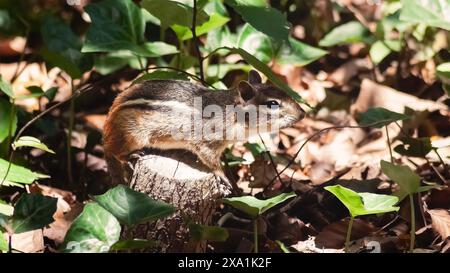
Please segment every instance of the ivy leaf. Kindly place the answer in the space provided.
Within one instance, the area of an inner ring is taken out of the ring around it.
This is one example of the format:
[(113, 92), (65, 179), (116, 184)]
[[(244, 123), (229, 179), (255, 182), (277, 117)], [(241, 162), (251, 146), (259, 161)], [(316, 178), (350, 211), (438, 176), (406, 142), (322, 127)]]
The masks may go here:
[(421, 178), (407, 166), (399, 165), (395, 165), (386, 161), (382, 160), (380, 164), (383, 173), (400, 186), (400, 190), (397, 194), (401, 200), (407, 195), (412, 194), (418, 192), (420, 186), (420, 182)]
[(276, 61), (281, 64), (289, 64), (299, 66), (303, 66), (308, 64), (320, 58), (328, 53), (327, 51), (317, 48), (313, 47), (309, 45), (299, 41), (293, 38), (289, 38), (289, 45), (287, 44), (283, 45), (277, 56)]
[(101, 206), (112, 214), (122, 223), (128, 226), (134, 225), (163, 218), (172, 214), (176, 209), (170, 205), (160, 201), (155, 200), (143, 193), (135, 191), (124, 185), (119, 185), (114, 188), (109, 190), (103, 195), (94, 196), (91, 198), (100, 204)]
[(348, 44), (360, 42), (370, 43), (373, 41), (373, 37), (368, 29), (361, 24), (360, 22), (356, 21), (352, 21), (338, 26), (333, 29), (320, 40), (319, 45), (321, 46), (328, 47), (336, 45)]
[(0, 74), (0, 91), (1, 91), (7, 95), (7, 96), (11, 98), (15, 98), (14, 92), (10, 83), (4, 80)]
[(380, 107), (371, 108), (367, 111), (359, 114), (359, 126), (370, 126), (376, 128), (381, 128), (384, 126), (388, 125), (393, 122), (407, 119), (411, 118), (409, 116), (391, 111)]
[(359, 193), (352, 190), (339, 185), (329, 186), (325, 187), (325, 189), (330, 192), (334, 195), (346, 206), (350, 213), (352, 217), (371, 214), (385, 213), (387, 212), (398, 211), (399, 207), (393, 206), (398, 202), (398, 198), (395, 196), (384, 195), (380, 194), (366, 193)]
[(370, 49), (369, 54), (372, 60), (375, 64), (378, 64), (390, 54), (391, 52), (400, 50), (400, 45), (401, 45), (399, 40), (385, 40), (381, 41), (381, 40), (376, 42), (372, 45)]
[(100, 2), (90, 4), (84, 8), (91, 18), (92, 22), (87, 31), (85, 44), (82, 49), (83, 52), (112, 52), (120, 50), (128, 50), (137, 55), (151, 57), (159, 55), (151, 51), (151, 46), (145, 43), (144, 33), (145, 29), (145, 22), (140, 8), (130, 0), (104, 0)]
[[(187, 27), (189, 28), (192, 27), (193, 15), (193, 8), (185, 4), (179, 2), (167, 0), (143, 0), (140, 4), (141, 6), (154, 16), (160, 20), (162, 30), (164, 30), (171, 26), (176, 25)], [(198, 8), (196, 16), (196, 25), (199, 26), (203, 24), (208, 21), (208, 15), (202, 10)]]
[[(5, 184), (17, 184), (15, 183), (24, 184), (30, 184), (39, 179), (45, 178), (49, 178), (49, 176), (34, 172), (24, 167), (13, 164), (12, 163), (9, 171), (8, 175), (5, 180)], [(8, 168), (9, 162), (3, 159), (0, 159), (0, 179), (2, 180), (5, 175)]]
[(120, 224), (114, 216), (98, 204), (94, 203), (89, 203), (84, 208), (81, 214), (73, 222), (65, 237), (62, 247), (62, 252), (89, 253), (108, 252), (115, 243), (119, 240), (121, 228)]
[(10, 216), (12, 215), (14, 211), (14, 207), (8, 204), (2, 200), (0, 200), (0, 214), (2, 214), (6, 216)]
[(41, 27), (41, 31), (45, 46), (40, 52), (43, 57), (50, 65), (59, 67), (68, 73), (73, 78), (80, 78), (84, 72), (90, 69), (92, 65), (92, 61), (91, 57), (85, 54), (81, 53), (82, 42), (77, 35), (75, 35), (68, 25), (60, 19), (54, 16), (45, 16)]
[(402, 137), (398, 139), (404, 143), (400, 144), (394, 148), (395, 149), (393, 150), (402, 155), (414, 157), (421, 157), (423, 158), (433, 149), (430, 138), (408, 138)]
[(241, 48), (251, 54), (259, 60), (264, 63), (269, 63), (273, 58), (275, 53), (273, 50), (273, 46), (271, 40), (268, 36), (263, 33), (258, 31), (249, 24), (247, 22), (242, 28), (239, 34), (237, 44), (238, 47)]
[[(200, 36), (205, 34), (215, 29), (219, 28), (228, 22), (230, 19), (217, 13), (214, 13), (209, 16), (209, 20), (201, 25), (196, 27), (196, 32), (197, 36)], [(193, 37), (190, 27), (183, 26), (179, 25), (172, 25), (172, 28), (176, 34), (179, 40), (183, 40), (182, 41), (190, 39)]]
[(12, 144), (13, 149), (15, 150), (20, 147), (33, 147), (50, 153), (55, 154), (55, 152), (47, 147), (47, 146), (38, 139), (30, 136), (23, 136), (13, 143)]
[(251, 25), (257, 30), (267, 35), (277, 41), (287, 41), (289, 34), (289, 26), (287, 21), (284, 15), (279, 11), (269, 6), (263, 1), (235, 0), (225, 0), (225, 3), (231, 6), (236, 12), (240, 14), (245, 21)]
[(268, 210), (273, 207), (287, 200), (296, 196), (292, 191), (291, 193), (283, 193), (277, 196), (265, 200), (261, 200), (256, 198), (252, 196), (245, 196), (228, 198), (222, 199), (223, 203), (230, 205), (235, 208), (249, 215), (250, 217), (255, 218)]
[(9, 250), (9, 246), (8, 242), (5, 237), (6, 235), (6, 233), (3, 233), (0, 229), (0, 252), (5, 252)]
[(53, 214), (56, 212), (57, 198), (50, 197), (32, 193), (33, 194), (23, 194), (15, 205), (14, 212), (12, 218), (12, 229), (16, 234), (42, 228), (54, 221)]
[(402, 0), (402, 7), (400, 17), (401, 20), (409, 22), (418, 23), (423, 23), (431, 26), (445, 29), (450, 31), (450, 18), (448, 15), (450, 11), (450, 0)]
[(443, 78), (450, 79), (450, 62), (446, 62), (448, 63), (443, 63), (437, 66), (436, 69), (437, 75)]
[(8, 101), (2, 98), (0, 98), (0, 143), (2, 142), (8, 137), (10, 129), (10, 124), (11, 126), (11, 131), (10, 135), (12, 136), (15, 134), (17, 127), (17, 114), (15, 109), (14, 109), (12, 104)]

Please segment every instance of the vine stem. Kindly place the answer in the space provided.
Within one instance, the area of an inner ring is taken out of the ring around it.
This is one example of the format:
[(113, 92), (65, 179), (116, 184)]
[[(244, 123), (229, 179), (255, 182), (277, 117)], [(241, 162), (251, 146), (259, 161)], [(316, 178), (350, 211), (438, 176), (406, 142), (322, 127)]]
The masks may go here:
[(385, 127), (384, 125), (387, 137), (387, 142), (390, 155), (390, 159), (392, 164), (394, 164), (394, 160), (392, 151), (391, 146), (389, 134), (387, 124)]
[(411, 218), (410, 237), (410, 251), (411, 253), (414, 251), (415, 241), (415, 233), (416, 229), (415, 216), (415, 211), (413, 194), (409, 194), (410, 206), (411, 214)]
[(268, 185), (270, 185), (276, 180), (279, 174), (280, 175), (286, 171), (293, 163), (307, 143), (317, 136), (329, 130), (334, 129), (355, 128), (360, 128), (358, 129), (373, 127), (383, 123), (383, 121), (379, 121), (371, 124), (359, 126), (355, 125), (347, 125), (335, 126), (324, 128), (318, 131), (306, 139), (294, 155), (292, 160), (280, 171), (278, 175), (274, 177), (269, 183)]
[(75, 99), (73, 96), (74, 90), (74, 86), (73, 79), (71, 79), (70, 84), (71, 92), (71, 96), (69, 110), (69, 121), (67, 139), (67, 173), (69, 184), (72, 184), (73, 180), (72, 171), (72, 155), (71, 151), (72, 137), (74, 123), (75, 107)]
[(354, 220), (354, 218), (355, 217), (351, 216), (349, 222), (346, 237), (345, 246), (344, 250), (347, 254), (348, 253), (350, 244), (350, 240), (351, 236), (352, 228)]
[[(25, 124), (18, 132), (14, 138), (12, 142), (12, 143), (16, 142), (26, 129), (43, 116), (50, 112), (69, 101), (73, 98), (83, 93), (94, 89), (93, 86), (95, 85), (88, 85), (84, 87), (83, 87), (72, 93), (72, 95), (66, 99), (48, 108), (42, 112), (37, 115)], [(0, 183), (1, 187), (4, 183), (10, 171), (13, 157), (14, 155), (14, 149), (13, 149), (10, 154), (8, 167)], [(102, 82), (103, 81), (99, 81), (98, 83)]]
[(12, 131), (14, 115), (15, 111), (16, 111), (15, 106), (15, 100), (13, 97), (11, 100), (11, 109), (9, 117), (8, 132), (7, 143), (7, 147), (6, 154), (10, 154), (11, 150)]
[(197, 10), (197, 0), (193, 0), (193, 16), (192, 25), (191, 29), (195, 46), (197, 53), (199, 64), (199, 68), (200, 78), (202, 81), (203, 82), (205, 81), (204, 77), (203, 64), (203, 58), (200, 49), (200, 45), (199, 40), (196, 33)]

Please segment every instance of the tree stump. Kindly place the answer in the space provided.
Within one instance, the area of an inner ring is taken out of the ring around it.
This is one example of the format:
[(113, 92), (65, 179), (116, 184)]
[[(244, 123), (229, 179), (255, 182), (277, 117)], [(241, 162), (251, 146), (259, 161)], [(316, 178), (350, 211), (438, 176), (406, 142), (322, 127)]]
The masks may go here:
[(195, 242), (189, 238), (189, 233), (186, 223), (186, 218), (198, 224), (211, 225), (212, 216), (217, 206), (217, 200), (231, 193), (231, 189), (222, 183), (221, 179), (212, 173), (198, 160), (196, 156), (188, 151), (180, 150), (169, 150), (165, 151), (155, 150), (151, 150), (138, 154), (131, 155), (129, 163), (129, 185), (132, 189), (146, 194), (152, 198), (173, 205), (177, 210), (175, 214), (167, 218), (151, 223), (140, 225), (131, 229), (125, 230), (126, 237), (153, 240), (157, 240), (160, 246), (150, 251), (167, 252), (204, 252), (206, 248), (205, 242)]

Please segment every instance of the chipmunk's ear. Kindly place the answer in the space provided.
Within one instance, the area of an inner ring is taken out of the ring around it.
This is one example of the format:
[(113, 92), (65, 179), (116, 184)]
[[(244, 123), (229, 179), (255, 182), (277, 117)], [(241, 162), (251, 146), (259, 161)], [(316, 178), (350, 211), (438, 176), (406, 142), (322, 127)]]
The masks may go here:
[(250, 84), (260, 84), (262, 83), (262, 79), (259, 73), (255, 70), (251, 70), (249, 73), (249, 80)]
[(247, 81), (240, 81), (238, 87), (239, 92), (241, 96), (244, 101), (248, 101), (255, 97), (256, 95), (256, 91), (251, 84)]

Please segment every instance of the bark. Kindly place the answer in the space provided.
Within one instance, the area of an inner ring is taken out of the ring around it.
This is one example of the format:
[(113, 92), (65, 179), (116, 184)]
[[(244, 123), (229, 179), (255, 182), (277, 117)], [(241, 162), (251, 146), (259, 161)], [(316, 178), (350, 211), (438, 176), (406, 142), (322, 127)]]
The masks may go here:
[(186, 219), (190, 219), (196, 223), (204, 225), (212, 225), (211, 220), (217, 206), (217, 200), (230, 194), (230, 189), (222, 183), (220, 178), (211, 173), (204, 165), (200, 163), (192, 153), (182, 150), (160, 151), (151, 150), (144, 155), (133, 155), (129, 165), (130, 188), (142, 192), (154, 199), (163, 201), (172, 205), (177, 208), (177, 212), (171, 217), (151, 223), (140, 225), (132, 229), (125, 230), (123, 237), (155, 240), (159, 241), (159, 246), (151, 251), (172, 252), (204, 252), (206, 247), (205, 242), (196, 242), (190, 239), (189, 232), (186, 223)]

